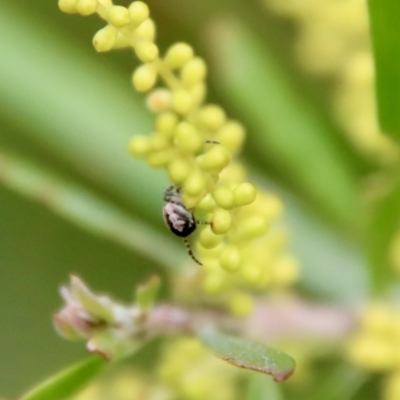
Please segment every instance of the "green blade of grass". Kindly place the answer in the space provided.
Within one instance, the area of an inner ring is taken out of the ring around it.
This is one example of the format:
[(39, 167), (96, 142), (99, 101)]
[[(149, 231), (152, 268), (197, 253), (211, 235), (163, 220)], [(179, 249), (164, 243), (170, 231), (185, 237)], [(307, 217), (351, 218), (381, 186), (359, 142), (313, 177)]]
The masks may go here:
[(128, 215), (83, 187), (73, 182), (65, 180), (62, 176), (50, 173), (45, 169), (29, 161), (0, 150), (0, 181), (11, 188), (28, 197), (43, 204), (58, 214), (79, 226), (97, 235), (105, 237), (115, 242), (171, 271), (178, 270), (182, 265), (184, 254), (178, 243), (162, 235), (145, 223)]
[(389, 255), (392, 242), (400, 226), (400, 183), (398, 179), (390, 189), (374, 202), (369, 211), (370, 216), (366, 230), (365, 241), (366, 252), (371, 273), (372, 286), (375, 294), (382, 294), (392, 284), (396, 281), (396, 275), (393, 267), (390, 263)]
[(20, 398), (20, 400), (63, 400), (69, 398), (80, 390), (95, 377), (100, 373), (107, 364), (105, 360), (97, 356), (88, 359), (62, 371), (36, 387)]
[(317, 381), (305, 396), (299, 396), (299, 400), (350, 400), (354, 398), (354, 396), (366, 382), (368, 378), (367, 374), (356, 369), (351, 366), (343, 364), (331, 366), (322, 376), (318, 376)]
[(399, 110), (400, 98), (400, 34), (399, 30), (400, 12), (400, 2), (392, 0), (368, 0), (373, 47), (375, 57), (377, 100), (380, 125), (383, 131), (400, 141), (400, 114)]

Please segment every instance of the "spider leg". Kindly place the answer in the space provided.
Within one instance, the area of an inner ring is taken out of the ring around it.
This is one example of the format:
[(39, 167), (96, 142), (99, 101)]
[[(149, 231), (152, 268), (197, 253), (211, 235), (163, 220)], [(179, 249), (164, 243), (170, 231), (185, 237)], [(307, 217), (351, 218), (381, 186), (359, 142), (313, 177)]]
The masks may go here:
[(210, 225), (211, 223), (212, 222), (204, 221), (195, 220), (196, 224), (205, 225)]
[(205, 140), (205, 143), (210, 144), (220, 144), (220, 142), (212, 140)]
[(184, 243), (187, 249), (189, 255), (197, 264), (202, 265), (202, 263), (195, 257), (190, 245), (189, 241), (185, 238), (183, 238)]

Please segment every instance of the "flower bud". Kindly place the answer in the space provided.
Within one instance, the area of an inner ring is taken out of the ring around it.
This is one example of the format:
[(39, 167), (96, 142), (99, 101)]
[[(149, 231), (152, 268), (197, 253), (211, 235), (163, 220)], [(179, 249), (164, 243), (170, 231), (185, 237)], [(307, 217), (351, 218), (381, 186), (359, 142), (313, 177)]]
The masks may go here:
[(197, 207), (198, 202), (199, 202), (202, 195), (201, 191), (199, 194), (192, 195), (192, 194), (187, 193), (183, 193), (182, 199), (184, 204), (187, 209), (193, 209)]
[(233, 192), (229, 187), (225, 186), (219, 186), (214, 189), (212, 196), (218, 206), (220, 207), (228, 210), (232, 208), (234, 204), (234, 196)]
[(199, 241), (202, 246), (207, 249), (209, 249), (213, 248), (217, 246), (223, 241), (224, 237), (223, 235), (215, 235), (208, 224), (201, 232), (199, 237)]
[(227, 211), (221, 208), (216, 208), (213, 213), (212, 218), (211, 228), (214, 233), (219, 235), (227, 233), (231, 225), (232, 218), (230, 212)]
[(61, 11), (65, 13), (76, 13), (78, 12), (76, 7), (77, 3), (77, 0), (59, 0), (58, 2), (58, 6)]
[(171, 112), (164, 112), (159, 114), (156, 118), (155, 127), (156, 127), (156, 131), (169, 139), (173, 137), (175, 129), (179, 121), (179, 119), (175, 113)]
[(140, 61), (147, 63), (154, 61), (158, 56), (158, 47), (153, 43), (148, 41), (142, 40), (140, 41), (139, 41), (135, 47), (135, 52)]
[(178, 184), (182, 184), (187, 178), (189, 174), (191, 169), (191, 165), (190, 161), (186, 158), (182, 157), (178, 157), (171, 160), (171, 161), (168, 165), (168, 173), (170, 180), (174, 183)]
[(106, 297), (98, 296), (91, 292), (87, 286), (76, 276), (71, 276), (71, 294), (76, 300), (83, 308), (87, 312), (93, 316), (99, 319), (110, 323), (114, 321), (113, 311), (112, 304), (111, 300)]
[(152, 135), (150, 139), (151, 145), (151, 151), (158, 151), (163, 150), (171, 146), (169, 142), (165, 137), (157, 135)]
[(244, 282), (248, 284), (256, 287), (260, 287), (260, 283), (262, 282), (262, 276), (263, 274), (261, 269), (260, 266), (253, 263), (246, 263), (241, 267), (240, 271), (240, 275)]
[(175, 131), (174, 140), (174, 144), (183, 150), (192, 153), (199, 151), (203, 144), (203, 141), (199, 133), (193, 125), (185, 121), (181, 121), (177, 126)]
[(221, 269), (220, 267), (219, 260), (215, 258), (207, 258), (203, 260), (203, 264), (202, 269), (205, 273), (220, 273)]
[(137, 28), (140, 25), (149, 17), (149, 9), (146, 3), (139, 1), (133, 1), (128, 8), (130, 19), (130, 27), (133, 29)]
[(182, 68), (181, 73), (181, 80), (183, 85), (187, 88), (191, 88), (197, 84), (203, 82), (206, 76), (207, 70), (206, 64), (202, 58), (196, 57), (187, 62), (187, 64)]
[(227, 245), (221, 254), (220, 259), (219, 258), (221, 267), (227, 271), (232, 272), (236, 271), (240, 268), (241, 262), (241, 255), (237, 246), (231, 245)]
[(242, 125), (235, 121), (229, 121), (218, 131), (217, 136), (217, 140), (226, 148), (233, 153), (239, 152), (241, 148), (245, 138), (245, 131)]
[(247, 240), (262, 236), (268, 231), (269, 226), (266, 221), (262, 218), (256, 215), (257, 216), (250, 216), (243, 221), (241, 223), (237, 229), (239, 236), (242, 240)]
[(234, 190), (234, 205), (237, 206), (243, 206), (248, 205), (254, 202), (256, 198), (257, 194), (257, 190), (253, 184), (245, 182), (238, 185)]
[(207, 105), (200, 110), (199, 117), (200, 122), (207, 130), (214, 131), (222, 127), (225, 122), (226, 118), (225, 112), (220, 106), (214, 105)]
[(228, 151), (223, 147), (219, 145), (214, 145), (211, 149), (202, 155), (198, 159), (199, 165), (202, 169), (209, 170), (221, 170), (230, 163), (230, 155)]
[(185, 114), (189, 112), (192, 108), (193, 104), (192, 103), (192, 99), (189, 93), (186, 91), (182, 89), (178, 89), (173, 92), (172, 97), (172, 106), (174, 110), (175, 111), (179, 114)]
[(203, 174), (200, 170), (196, 169), (195, 171), (191, 172), (187, 179), (185, 180), (184, 184), (184, 188), (185, 194), (187, 194), (190, 196), (196, 196), (203, 192), (205, 189), (205, 179)]
[(116, 39), (114, 43), (113, 49), (121, 49), (126, 48), (131, 46), (130, 40), (124, 35), (120, 32), (118, 32), (117, 35)]
[(180, 68), (189, 62), (193, 57), (193, 51), (192, 47), (185, 43), (176, 43), (169, 48), (165, 57), (164, 61), (167, 67), (171, 69)]
[(213, 198), (209, 192), (199, 203), (196, 207), (207, 212), (211, 212), (216, 208), (216, 204)]
[(207, 88), (205, 84), (201, 82), (196, 84), (191, 88), (189, 90), (190, 95), (192, 99), (193, 108), (198, 107), (203, 103), (206, 97), (207, 92)]
[(77, 0), (76, 5), (76, 10), (83, 16), (87, 16), (91, 15), (96, 12), (97, 4), (97, 0)]
[(229, 164), (220, 174), (221, 182), (222, 183), (230, 186), (232, 190), (238, 183), (245, 181), (247, 177), (246, 170), (243, 165), (243, 164), (236, 162), (234, 162)]
[(127, 8), (126, 8), (122, 6), (113, 6), (108, 9), (107, 16), (108, 22), (117, 28), (120, 28), (126, 26), (130, 21), (130, 14)]
[(154, 112), (161, 112), (170, 110), (172, 106), (172, 96), (171, 92), (167, 89), (156, 89), (150, 93), (147, 98), (147, 105), (150, 110)]
[(154, 42), (156, 33), (156, 27), (154, 22), (149, 18), (142, 23), (140, 25), (134, 32), (134, 36), (139, 40), (144, 40), (150, 42)]
[(157, 79), (157, 71), (154, 65), (148, 64), (143, 64), (136, 69), (132, 76), (132, 81), (133, 85), (137, 91), (141, 92), (145, 92), (149, 90), (154, 86)]
[(147, 155), (151, 150), (151, 139), (147, 136), (141, 135), (137, 135), (132, 138), (129, 142), (129, 150), (133, 155), (141, 157)]
[(174, 150), (170, 148), (169, 148), (162, 150), (152, 153), (148, 155), (147, 160), (149, 165), (155, 168), (160, 168), (164, 167), (174, 158), (175, 154), (176, 154)]
[(96, 33), (94, 36), (93, 40), (93, 44), (97, 52), (105, 52), (110, 50), (113, 48), (117, 35), (117, 29), (111, 25), (107, 25)]

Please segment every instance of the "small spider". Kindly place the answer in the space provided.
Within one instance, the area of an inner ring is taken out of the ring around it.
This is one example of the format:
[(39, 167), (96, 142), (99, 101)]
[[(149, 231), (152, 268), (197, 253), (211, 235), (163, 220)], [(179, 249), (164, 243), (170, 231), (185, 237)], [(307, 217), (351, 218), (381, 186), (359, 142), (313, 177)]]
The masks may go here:
[(170, 230), (176, 235), (183, 238), (183, 240), (190, 256), (197, 264), (202, 265), (202, 264), (194, 255), (187, 238), (191, 233), (195, 231), (197, 224), (201, 223), (208, 224), (207, 222), (196, 221), (191, 211), (186, 208), (182, 201), (181, 188), (171, 185), (164, 193), (164, 200), (167, 204), (163, 207), (163, 216), (166, 223)]

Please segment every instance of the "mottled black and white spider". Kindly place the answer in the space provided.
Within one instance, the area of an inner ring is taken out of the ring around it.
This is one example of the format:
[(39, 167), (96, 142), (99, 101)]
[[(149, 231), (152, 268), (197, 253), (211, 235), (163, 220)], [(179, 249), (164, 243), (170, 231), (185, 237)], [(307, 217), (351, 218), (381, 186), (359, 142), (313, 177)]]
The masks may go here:
[(192, 212), (188, 209), (185, 206), (182, 199), (182, 188), (171, 185), (164, 193), (164, 200), (167, 204), (163, 207), (163, 215), (165, 222), (171, 231), (176, 235), (183, 238), (183, 240), (190, 256), (197, 264), (202, 265), (202, 263), (195, 257), (188, 241), (187, 237), (196, 230), (197, 224), (202, 222), (196, 221)]

